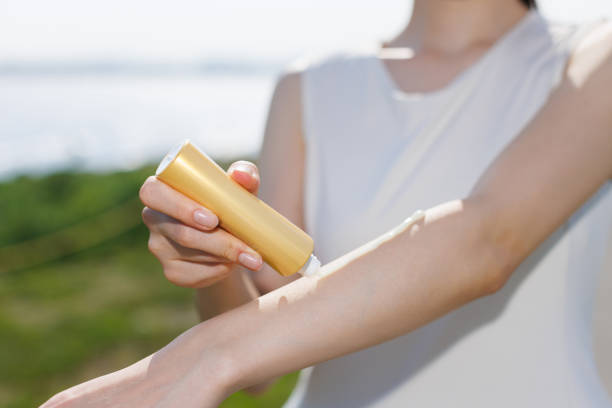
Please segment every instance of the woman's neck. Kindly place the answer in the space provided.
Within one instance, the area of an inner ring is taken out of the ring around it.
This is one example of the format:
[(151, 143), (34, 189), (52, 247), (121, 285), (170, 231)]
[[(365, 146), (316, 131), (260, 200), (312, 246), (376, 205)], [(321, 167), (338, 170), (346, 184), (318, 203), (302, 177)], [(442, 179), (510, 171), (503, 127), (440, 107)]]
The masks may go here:
[(526, 14), (528, 10), (519, 0), (414, 0), (413, 13), (408, 25), (396, 38), (386, 44), (385, 47), (405, 47), (413, 49), (417, 53), (426, 53), (451, 55), (462, 52), (474, 46), (491, 45)]

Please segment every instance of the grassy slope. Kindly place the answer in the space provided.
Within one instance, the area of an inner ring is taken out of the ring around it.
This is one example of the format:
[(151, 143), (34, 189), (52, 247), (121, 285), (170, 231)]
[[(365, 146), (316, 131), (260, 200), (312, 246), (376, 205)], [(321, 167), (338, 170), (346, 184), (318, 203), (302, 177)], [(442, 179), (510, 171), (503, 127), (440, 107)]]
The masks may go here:
[[(42, 178), (19, 178), (0, 185), (0, 407), (30, 407), (38, 405), (55, 392), (85, 380), (125, 366), (163, 346), (181, 332), (197, 322), (191, 290), (176, 287), (164, 280), (159, 263), (146, 250), (147, 231), (140, 222), (141, 205), (137, 199), (137, 189), (153, 168), (144, 168), (136, 171), (108, 174), (88, 174), (60, 173)], [(293, 373), (278, 381), (271, 390), (256, 399), (241, 392), (229, 398), (221, 407), (278, 407), (284, 402), (295, 382), (297, 374)]]

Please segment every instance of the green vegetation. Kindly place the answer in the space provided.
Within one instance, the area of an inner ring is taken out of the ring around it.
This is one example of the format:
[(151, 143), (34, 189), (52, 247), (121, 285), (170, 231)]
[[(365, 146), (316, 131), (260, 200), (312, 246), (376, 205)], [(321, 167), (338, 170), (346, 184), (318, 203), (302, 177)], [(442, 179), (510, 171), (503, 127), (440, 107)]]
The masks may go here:
[[(85, 174), (64, 172), (40, 178), (22, 177), (0, 184), (0, 407), (36, 407), (53, 394), (72, 385), (123, 367), (162, 347), (184, 330), (197, 323), (192, 291), (174, 286), (166, 281), (157, 260), (146, 250), (148, 233), (140, 218), (141, 205), (137, 197), (138, 188), (154, 168), (147, 167), (135, 171), (106, 174)], [(279, 407), (286, 399), (296, 380), (297, 372), (280, 379), (268, 392), (256, 398), (241, 392), (232, 395), (221, 407)]]

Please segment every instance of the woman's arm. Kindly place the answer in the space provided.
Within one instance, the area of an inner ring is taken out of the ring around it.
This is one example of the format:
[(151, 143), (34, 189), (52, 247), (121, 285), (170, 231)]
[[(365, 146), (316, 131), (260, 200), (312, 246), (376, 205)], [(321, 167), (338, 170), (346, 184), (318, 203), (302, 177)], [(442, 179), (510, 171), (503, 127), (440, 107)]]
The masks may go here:
[(354, 251), (325, 266), (326, 277), (317, 279), (302, 278), (210, 322), (197, 330), (215, 332), (214, 344), (221, 346), (232, 363), (231, 388), (237, 389), (259, 381), (365, 348), (409, 332), (479, 297), (494, 293), (502, 287), (514, 269), (605, 182), (612, 176), (612, 32), (608, 26), (592, 36), (590, 41), (577, 50), (560, 85), (537, 116), (494, 162), (482, 177), (468, 198), (443, 204), (428, 210), (424, 221), (364, 254)]

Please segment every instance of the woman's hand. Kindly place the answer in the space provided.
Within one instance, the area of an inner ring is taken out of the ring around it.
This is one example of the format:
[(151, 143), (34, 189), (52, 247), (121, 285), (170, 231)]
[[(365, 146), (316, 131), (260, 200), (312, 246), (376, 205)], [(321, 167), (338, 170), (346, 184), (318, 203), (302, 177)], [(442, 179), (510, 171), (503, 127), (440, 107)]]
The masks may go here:
[[(145, 206), (142, 214), (144, 222), (150, 230), (149, 249), (160, 261), (167, 279), (178, 286), (197, 288), (209, 286), (228, 276), (238, 264), (255, 271), (259, 270), (263, 263), (261, 256), (246, 244), (228, 232), (218, 227), (218, 218), (214, 213), (152, 176), (147, 179), (140, 190), (140, 197)], [(229, 167), (228, 172), (232, 178), (251, 193), (256, 194), (260, 183), (258, 169), (253, 163), (245, 161), (236, 161)]]
[(75, 386), (57, 394), (43, 404), (40, 408), (153, 408), (169, 408), (173, 407), (190, 408), (201, 408), (216, 407), (235, 390), (231, 388), (233, 371), (229, 359), (221, 358), (224, 354), (214, 347), (214, 339), (204, 330), (201, 324), (184, 333), (162, 349), (126, 368), (91, 380)]

